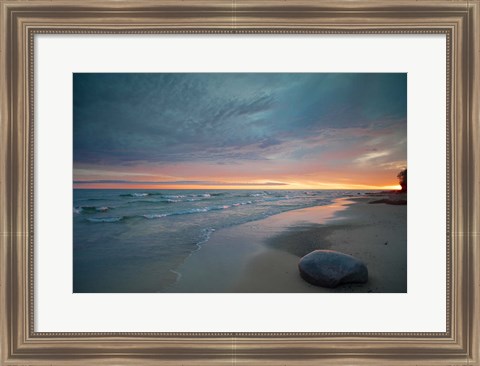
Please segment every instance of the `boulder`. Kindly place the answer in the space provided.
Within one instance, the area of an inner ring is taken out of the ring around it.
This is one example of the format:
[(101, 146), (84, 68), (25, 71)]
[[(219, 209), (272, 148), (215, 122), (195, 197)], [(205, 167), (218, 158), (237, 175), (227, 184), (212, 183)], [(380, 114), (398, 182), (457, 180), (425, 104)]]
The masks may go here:
[(314, 285), (329, 288), (333, 288), (341, 284), (352, 283), (364, 283), (368, 281), (368, 270), (365, 264), (355, 257), (339, 252), (328, 250), (316, 250), (302, 257), (298, 265), (301, 277), (306, 281)]

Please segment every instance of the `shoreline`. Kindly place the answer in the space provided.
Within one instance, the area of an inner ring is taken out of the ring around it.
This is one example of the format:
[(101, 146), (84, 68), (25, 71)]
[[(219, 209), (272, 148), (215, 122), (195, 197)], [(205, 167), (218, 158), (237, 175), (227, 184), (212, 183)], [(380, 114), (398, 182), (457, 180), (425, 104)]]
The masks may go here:
[[(177, 270), (182, 275), (179, 281), (164, 292), (191, 293), (283, 293), (306, 292), (407, 292), (406, 261), (406, 206), (381, 204), (371, 205), (372, 196), (340, 198), (335, 200), (330, 205), (312, 207), (289, 211), (263, 219), (216, 231), (202, 247), (191, 255)], [(316, 249), (327, 249), (336, 250), (356, 256), (367, 264), (369, 271), (369, 281), (365, 284), (345, 285), (332, 289), (321, 288), (309, 284), (300, 278), (297, 266), (301, 257)]]
[(164, 291), (167, 292), (203, 293), (208, 292), (238, 292), (235, 284), (242, 275), (249, 263), (258, 255), (266, 251), (269, 252), (273, 250), (263, 243), (274, 233), (279, 233), (292, 222), (310, 221), (312, 216), (311, 211), (319, 211), (319, 216), (323, 219), (330, 217), (336, 212), (346, 206), (346, 202), (336, 199), (330, 205), (316, 206), (287, 211), (258, 220), (248, 222), (230, 227), (220, 229), (210, 234), (210, 239), (189, 255), (183, 263), (176, 270), (180, 275), (179, 280)]

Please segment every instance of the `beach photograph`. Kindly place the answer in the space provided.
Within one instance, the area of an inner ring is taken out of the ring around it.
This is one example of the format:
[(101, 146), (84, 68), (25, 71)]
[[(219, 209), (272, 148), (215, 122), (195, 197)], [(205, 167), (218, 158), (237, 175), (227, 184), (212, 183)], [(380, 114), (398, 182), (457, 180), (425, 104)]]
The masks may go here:
[(407, 73), (253, 73), (73, 73), (73, 293), (407, 293)]

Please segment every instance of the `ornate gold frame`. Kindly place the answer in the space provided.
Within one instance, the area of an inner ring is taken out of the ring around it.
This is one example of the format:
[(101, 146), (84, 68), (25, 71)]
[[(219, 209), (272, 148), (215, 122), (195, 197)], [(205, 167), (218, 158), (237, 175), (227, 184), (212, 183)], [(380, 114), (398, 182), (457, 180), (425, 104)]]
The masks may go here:
[[(357, 364), (372, 365), (480, 365), (480, 229), (479, 206), (480, 170), (478, 157), (480, 151), (480, 0), (461, 1), (450, 0), (333, 0), (329, 1), (311, 0), (292, 1), (274, 0), (241, 1), (149, 0), (87, 0), (79, 3), (74, 0), (0, 0), (1, 57), (0, 64), (0, 244), (0, 365), (83, 365), (87, 364), (170, 365), (242, 364), (257, 365)], [(38, 333), (33, 329), (33, 234), (33, 168), (34, 164), (33, 133), (34, 114), (33, 97), (33, 47), (35, 35), (42, 33), (385, 33), (439, 33), (447, 36), (447, 207), (447, 330), (443, 333)]]

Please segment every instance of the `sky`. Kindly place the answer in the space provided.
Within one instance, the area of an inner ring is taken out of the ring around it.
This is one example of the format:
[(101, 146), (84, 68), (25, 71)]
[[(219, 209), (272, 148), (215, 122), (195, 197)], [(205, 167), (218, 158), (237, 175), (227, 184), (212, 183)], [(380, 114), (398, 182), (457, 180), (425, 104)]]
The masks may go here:
[(176, 189), (356, 189), (398, 188), (397, 173), (407, 165), (407, 75), (403, 73), (74, 73), (73, 79), (73, 188)]

